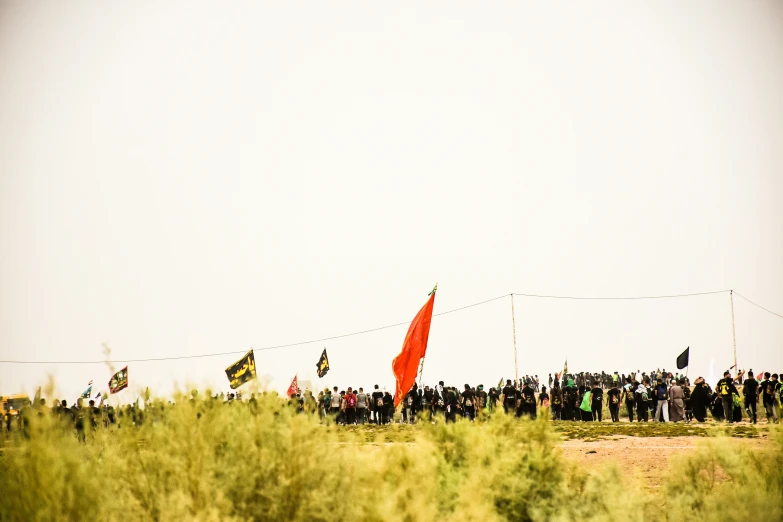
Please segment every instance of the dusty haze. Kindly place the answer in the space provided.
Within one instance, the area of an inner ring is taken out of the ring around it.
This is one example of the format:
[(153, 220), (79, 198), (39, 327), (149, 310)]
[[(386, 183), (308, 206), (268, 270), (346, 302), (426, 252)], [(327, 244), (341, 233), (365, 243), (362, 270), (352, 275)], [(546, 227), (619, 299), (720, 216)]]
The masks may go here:
[[(783, 314), (783, 210), (783, 3), (773, 1), (551, 5), (532, 2), (395, 4), (133, 2), (1, 2), (0, 12), (0, 358), (19, 360), (101, 360), (104, 341), (118, 360), (247, 350), (352, 332), (411, 320), (437, 280), (436, 313), (513, 292), (585, 296), (655, 295), (733, 289)], [(561, 369), (566, 356), (571, 370), (673, 369), (676, 355), (690, 344), (693, 376), (719, 372), (732, 364), (731, 312), (727, 293), (676, 300), (636, 301), (554, 301), (515, 297), (520, 372), (543, 375)], [(424, 380), (491, 385), (514, 372), (509, 298), (433, 319)], [(315, 363), (326, 346), (333, 369), (318, 385), (394, 387), (390, 362), (400, 349), (406, 326), (335, 341), (256, 353), (257, 367), (271, 387), (283, 392), (294, 374), (315, 380)], [(740, 368), (783, 371), (783, 320), (735, 298), (736, 334)], [(52, 373), (69, 402), (94, 378), (94, 393), (105, 390), (110, 370), (103, 365), (0, 365), (0, 393), (31, 392)], [(131, 385), (171, 390), (174, 380), (229, 389), (224, 371), (239, 355), (130, 365)]]

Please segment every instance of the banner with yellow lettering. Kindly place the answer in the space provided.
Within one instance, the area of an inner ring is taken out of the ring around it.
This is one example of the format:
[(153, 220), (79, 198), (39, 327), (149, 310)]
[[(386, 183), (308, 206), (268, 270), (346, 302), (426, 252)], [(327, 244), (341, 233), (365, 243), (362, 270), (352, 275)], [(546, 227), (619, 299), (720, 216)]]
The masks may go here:
[(246, 355), (225, 370), (230, 383), (230, 387), (234, 389), (238, 388), (249, 380), (256, 378), (256, 373), (254, 355), (252, 349)]

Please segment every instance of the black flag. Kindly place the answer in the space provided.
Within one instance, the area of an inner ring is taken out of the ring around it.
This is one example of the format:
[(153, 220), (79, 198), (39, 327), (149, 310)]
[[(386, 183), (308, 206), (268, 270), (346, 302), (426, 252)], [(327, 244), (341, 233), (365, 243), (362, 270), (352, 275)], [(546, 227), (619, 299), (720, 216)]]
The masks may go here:
[(317, 364), (317, 373), (319, 378), (322, 378), (328, 371), (330, 369), (326, 349), (324, 349)]
[(689, 364), (689, 347), (687, 347), (685, 351), (680, 354), (677, 358), (677, 367), (678, 369), (682, 369), (688, 366)]
[(251, 349), (248, 353), (235, 363), (225, 369), (227, 377), (230, 382), (230, 388), (235, 389), (250, 380), (256, 378), (256, 373), (254, 355), (253, 351)]

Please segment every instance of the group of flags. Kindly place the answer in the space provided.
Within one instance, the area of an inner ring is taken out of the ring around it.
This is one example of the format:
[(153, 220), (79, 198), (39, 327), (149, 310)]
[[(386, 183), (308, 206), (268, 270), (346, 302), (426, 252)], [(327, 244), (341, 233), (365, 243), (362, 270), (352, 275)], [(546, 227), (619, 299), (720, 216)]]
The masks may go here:
[[(256, 366), (252, 348), (249, 352), (225, 370), (231, 388), (234, 389), (238, 388), (247, 382), (257, 377)], [(317, 374), (319, 378), (325, 377), (330, 368), (329, 361), (326, 349), (324, 348), (320, 357), (316, 364)], [(295, 375), (287, 391), (288, 397), (300, 393), (298, 382), (298, 375)]]
[[(95, 397), (96, 399), (104, 397), (104, 399), (110, 394), (114, 394), (128, 387), (128, 368), (127, 366), (114, 374), (108, 383), (109, 391), (108, 393), (103, 393), (99, 392)], [(89, 380), (87, 387), (80, 397), (84, 399), (88, 399), (92, 396), (93, 380)]]
[[(392, 368), (396, 381), (394, 404), (396, 408), (413, 386), (418, 376), (423, 372), (423, 364), (426, 352), (437, 287), (437, 283), (428, 295), (428, 299), (413, 319), (406, 334), (401, 351), (392, 362)], [(257, 378), (256, 365), (252, 349), (225, 370), (231, 388), (236, 389), (251, 380)], [(114, 394), (128, 387), (128, 366), (114, 374), (109, 382), (110, 393)], [(325, 347), (316, 364), (317, 376), (322, 379), (330, 369), (327, 352)], [(677, 357), (677, 369), (685, 368), (689, 363), (689, 347)], [(293, 379), (287, 391), (288, 397), (300, 393), (297, 374)], [(92, 379), (81, 397), (90, 398), (92, 391)], [(566, 358), (563, 370), (557, 376), (559, 380), (568, 373), (568, 364)], [(504, 385), (502, 377), (497, 387)], [(96, 398), (101, 397), (100, 392)]]
[[(428, 295), (429, 298), (414, 318), (404, 340), (401, 352), (392, 362), (392, 369), (396, 379), (396, 384), (394, 400), (396, 407), (412, 387), (423, 368), (423, 362), (426, 352), (437, 284)], [(226, 369), (226, 374), (232, 389), (236, 389), (257, 376), (254, 356), (252, 348), (248, 353)], [(327, 352), (325, 347), (316, 364), (317, 375), (321, 379), (326, 375), (330, 368)], [(287, 391), (288, 397), (300, 393), (297, 373), (293, 379)]]

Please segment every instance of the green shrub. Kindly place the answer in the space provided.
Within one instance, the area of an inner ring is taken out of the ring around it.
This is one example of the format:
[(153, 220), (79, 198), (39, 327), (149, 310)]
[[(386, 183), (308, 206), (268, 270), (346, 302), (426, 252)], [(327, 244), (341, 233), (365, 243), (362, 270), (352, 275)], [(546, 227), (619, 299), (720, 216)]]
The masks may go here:
[[(153, 401), (145, 408), (143, 423), (134, 427), (127, 416), (109, 428), (87, 429), (86, 442), (79, 442), (72, 425), (61, 422), (49, 414), (32, 415), (28, 435), (12, 433), (0, 456), (0, 521), (106, 520), (111, 521), (177, 520), (198, 521), (451, 521), (620, 520), (624, 522), (705, 515), (726, 520), (723, 510), (731, 508), (739, 521), (745, 508), (759, 509), (763, 520), (781, 520), (783, 440), (777, 432), (771, 450), (763, 455), (735, 448), (718, 439), (694, 456), (681, 459), (662, 492), (651, 492), (623, 479), (616, 468), (580, 471), (562, 457), (558, 448), (559, 435), (549, 420), (514, 419), (499, 413), (481, 425), (464, 422), (357, 428), (320, 424), (317, 418), (293, 412), (272, 395), (261, 398), (256, 409), (237, 401), (227, 406), (212, 399), (201, 400), (178, 397), (176, 407)], [(715, 479), (722, 473), (730, 478), (728, 483)]]

